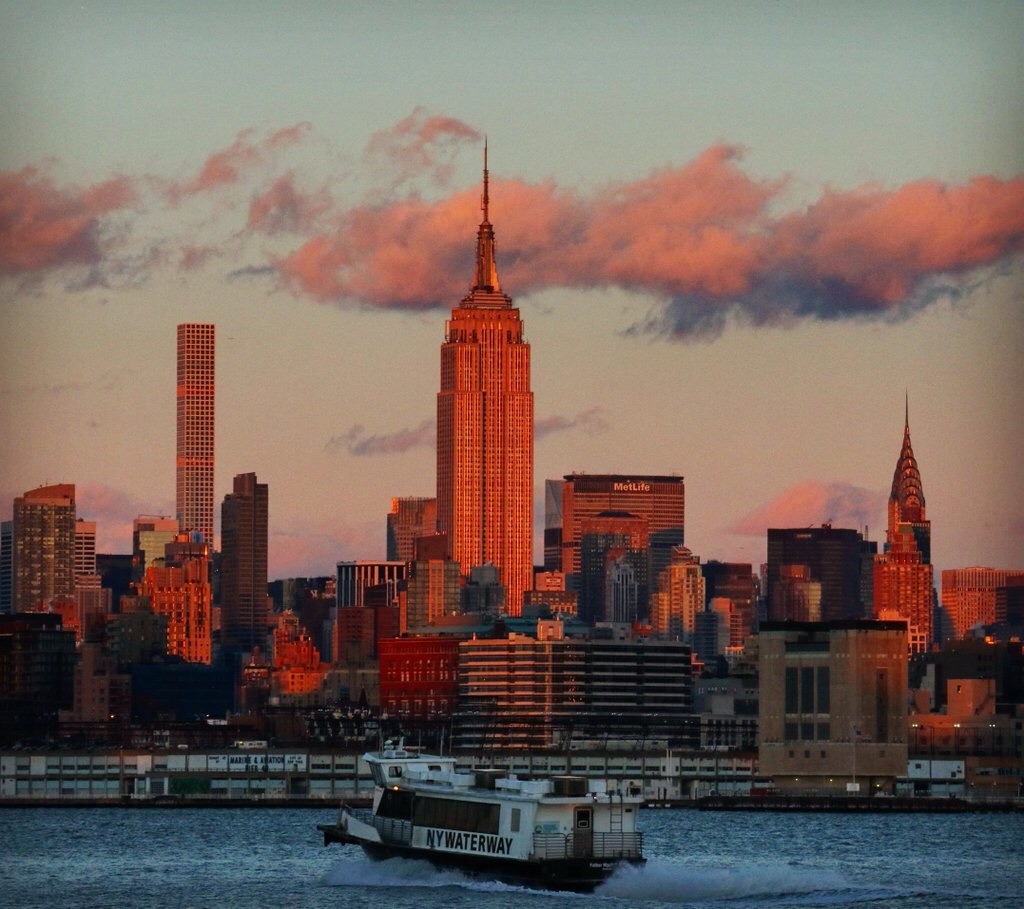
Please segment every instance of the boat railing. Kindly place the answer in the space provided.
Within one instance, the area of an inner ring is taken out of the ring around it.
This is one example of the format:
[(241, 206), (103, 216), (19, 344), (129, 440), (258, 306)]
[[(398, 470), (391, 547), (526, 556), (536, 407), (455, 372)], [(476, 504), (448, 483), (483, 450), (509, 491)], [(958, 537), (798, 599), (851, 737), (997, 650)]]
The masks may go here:
[(533, 856), (538, 859), (582, 858), (603, 860), (632, 859), (642, 859), (642, 848), (643, 834), (639, 832), (588, 832), (579, 836), (572, 834), (533, 834)]
[(371, 809), (346, 806), (345, 813), (357, 820), (376, 829), (385, 843), (397, 843), (405, 845), (411, 843), (413, 826), (411, 821), (374, 815)]

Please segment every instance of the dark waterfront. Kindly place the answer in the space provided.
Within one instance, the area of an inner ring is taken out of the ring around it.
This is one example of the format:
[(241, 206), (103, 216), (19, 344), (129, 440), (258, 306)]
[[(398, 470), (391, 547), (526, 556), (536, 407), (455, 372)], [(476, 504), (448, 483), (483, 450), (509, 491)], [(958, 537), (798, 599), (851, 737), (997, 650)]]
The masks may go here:
[(385, 905), (390, 909), (441, 909), (448, 906), (499, 909), (531, 903), (539, 907), (596, 899), (611, 909), (618, 907), (816, 907), (872, 906), (887, 909), (964, 909), (1020, 905), (1019, 873), (1024, 832), (1024, 814), (915, 815), (792, 814), (645, 810), (642, 819), (649, 862), (642, 870), (626, 869), (590, 897), (531, 892), (439, 872), (414, 862), (371, 863), (355, 848), (323, 847), (315, 824), (333, 821), (334, 810), (187, 809), (159, 811), (41, 808), (0, 810), (7, 870), (0, 905), (28, 909), (35, 907), (169, 907), (223, 909), (269, 907), (304, 909)]

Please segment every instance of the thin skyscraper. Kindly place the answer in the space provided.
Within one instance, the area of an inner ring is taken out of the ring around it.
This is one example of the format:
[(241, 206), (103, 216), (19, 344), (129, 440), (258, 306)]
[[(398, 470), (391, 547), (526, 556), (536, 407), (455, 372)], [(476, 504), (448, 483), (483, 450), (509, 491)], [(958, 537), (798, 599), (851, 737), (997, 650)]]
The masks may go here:
[(208, 323), (184, 323), (177, 326), (177, 374), (176, 397), (177, 430), (176, 443), (176, 515), (181, 531), (186, 533), (199, 532), (212, 549), (214, 541), (214, 441), (215, 419), (215, 325)]
[(475, 279), (468, 295), (452, 310), (441, 351), (441, 382), (437, 400), (437, 505), (439, 530), (449, 535), (449, 552), (466, 576), (473, 567), (491, 563), (499, 569), (501, 581), (506, 588), (508, 612), (519, 615), (524, 591), (530, 590), (532, 574), (533, 397), (530, 385), (530, 348), (524, 337), (520, 315), (509, 296), (502, 292), (496, 266), (494, 231), (489, 219), (487, 152), (485, 145), (482, 202), (483, 219), (478, 230)]

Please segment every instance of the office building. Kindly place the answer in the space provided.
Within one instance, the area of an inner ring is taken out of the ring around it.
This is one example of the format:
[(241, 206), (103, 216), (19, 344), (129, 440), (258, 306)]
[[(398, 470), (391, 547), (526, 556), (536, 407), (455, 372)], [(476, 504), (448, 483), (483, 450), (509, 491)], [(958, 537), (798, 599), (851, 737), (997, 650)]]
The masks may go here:
[[(952, 625), (955, 638), (959, 640), (968, 637), (973, 629), (1007, 622), (1010, 617), (1005, 604), (1009, 601), (1010, 591), (1024, 582), (1024, 570), (1011, 570), (975, 566), (963, 568), (946, 569), (941, 572), (941, 604), (943, 612)], [(1003, 609), (999, 610), (1000, 590), (1002, 594)]]
[(873, 608), (875, 616), (881, 618), (898, 618), (906, 621), (912, 649), (925, 650), (936, 637), (934, 627), (934, 586), (933, 567), (930, 563), (930, 523), (927, 519), (921, 475), (912, 449), (909, 426), (909, 410), (907, 406), (903, 441), (895, 469), (888, 503), (886, 541), (883, 553), (876, 557), (873, 575)]
[(505, 638), (478, 638), (460, 641), (458, 661), (458, 703), (454, 725), (455, 747), (487, 751), (497, 749), (569, 749), (574, 741), (599, 749), (624, 740), (686, 747), (696, 745), (696, 723), (692, 712), (693, 684), (689, 646), (682, 643), (644, 640), (584, 640), (565, 637), (561, 620), (539, 620), (535, 637), (514, 633)]
[(662, 572), (657, 591), (651, 596), (650, 623), (654, 634), (663, 639), (681, 641), (689, 645), (694, 645), (697, 616), (705, 609), (705, 581), (699, 560), (687, 547), (679, 546), (673, 549), (670, 563)]
[(267, 586), (268, 574), (268, 523), (269, 503), (268, 484), (258, 482), (254, 472), (234, 476), (232, 493), (225, 496), (222, 506), (221, 605), (221, 640), (224, 648), (237, 653), (247, 653), (257, 646), (265, 648), (268, 629), (269, 599)]
[(562, 481), (548, 481), (546, 486), (545, 547), (545, 568), (565, 572), (567, 589), (579, 590), (582, 567), (582, 543), (587, 523), (603, 512), (629, 513), (646, 522), (649, 560), (647, 575), (653, 588), (670, 561), (673, 547), (684, 545), (685, 502), (684, 478), (680, 476), (661, 476), (573, 473), (564, 477)]
[(518, 615), (532, 578), (533, 396), (530, 385), (530, 352), (519, 313), (501, 287), (496, 266), (494, 230), (489, 220), (488, 176), (485, 153), (482, 205), (483, 219), (478, 229), (475, 276), (469, 294), (454, 308), (447, 323), (441, 353), (441, 384), (437, 399), (437, 507), (438, 529), (449, 536), (450, 557), (459, 563), (464, 576), (474, 567), (490, 563), (498, 567), (511, 614)]
[(732, 602), (729, 646), (737, 647), (742, 646), (746, 638), (756, 630), (757, 608), (757, 580), (753, 574), (752, 565), (748, 563), (729, 563), (711, 560), (701, 564), (701, 570), (705, 580), (705, 593), (708, 603), (717, 598), (726, 598)]
[(338, 608), (367, 606), (366, 591), (370, 588), (384, 586), (386, 602), (390, 605), (397, 604), (400, 584), (405, 581), (408, 571), (408, 564), (403, 561), (389, 561), (359, 560), (337, 563), (337, 572), (336, 595)]
[(46, 607), (56, 599), (72, 600), (75, 592), (75, 539), (76, 509), (74, 484), (57, 484), (35, 488), (14, 500), (12, 535), (13, 553), (13, 613), (27, 612)]
[(433, 498), (411, 497), (396, 497), (391, 499), (391, 509), (387, 516), (387, 546), (386, 557), (388, 561), (403, 561), (410, 562), (414, 559), (416, 539), (437, 534), (437, 500)]
[(215, 325), (207, 323), (184, 323), (177, 326), (177, 374), (176, 397), (177, 430), (176, 443), (176, 514), (180, 532), (202, 534), (204, 540), (214, 547), (214, 449), (215, 423)]
[[(870, 590), (875, 544), (865, 540), (857, 530), (833, 528), (829, 523), (825, 525), (791, 529), (769, 528), (767, 550), (766, 597), (769, 621), (784, 621), (783, 602), (777, 589), (783, 582), (783, 566), (803, 566), (807, 569), (806, 580), (820, 583), (820, 621), (860, 620), (870, 615), (870, 605), (865, 602), (865, 589)], [(800, 573), (789, 572), (791, 580)]]

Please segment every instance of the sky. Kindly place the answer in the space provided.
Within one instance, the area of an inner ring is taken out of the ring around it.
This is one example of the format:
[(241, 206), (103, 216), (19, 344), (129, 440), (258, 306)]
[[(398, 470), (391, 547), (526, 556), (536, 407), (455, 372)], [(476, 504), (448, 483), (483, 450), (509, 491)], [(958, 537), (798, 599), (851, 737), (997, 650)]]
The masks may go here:
[(937, 569), (978, 565), (1024, 568), (1024, 5), (1014, 2), (504, 2), (0, 2), (0, 518), (10, 519), (13, 498), (43, 483), (75, 482), (79, 517), (98, 521), (98, 551), (128, 553), (137, 514), (174, 514), (175, 325), (192, 320), (217, 324), (216, 512), (235, 474), (253, 472), (270, 487), (270, 578), (332, 574), (337, 560), (383, 558), (390, 498), (434, 495), (436, 397), (445, 318), (472, 282), (485, 136), (499, 276), (526, 323), (535, 399), (535, 561), (540, 563), (545, 481), (573, 472), (683, 475), (686, 481), (686, 544), (704, 560), (764, 561), (767, 527), (854, 526), (880, 542), (908, 402), (912, 445), (921, 471)]

